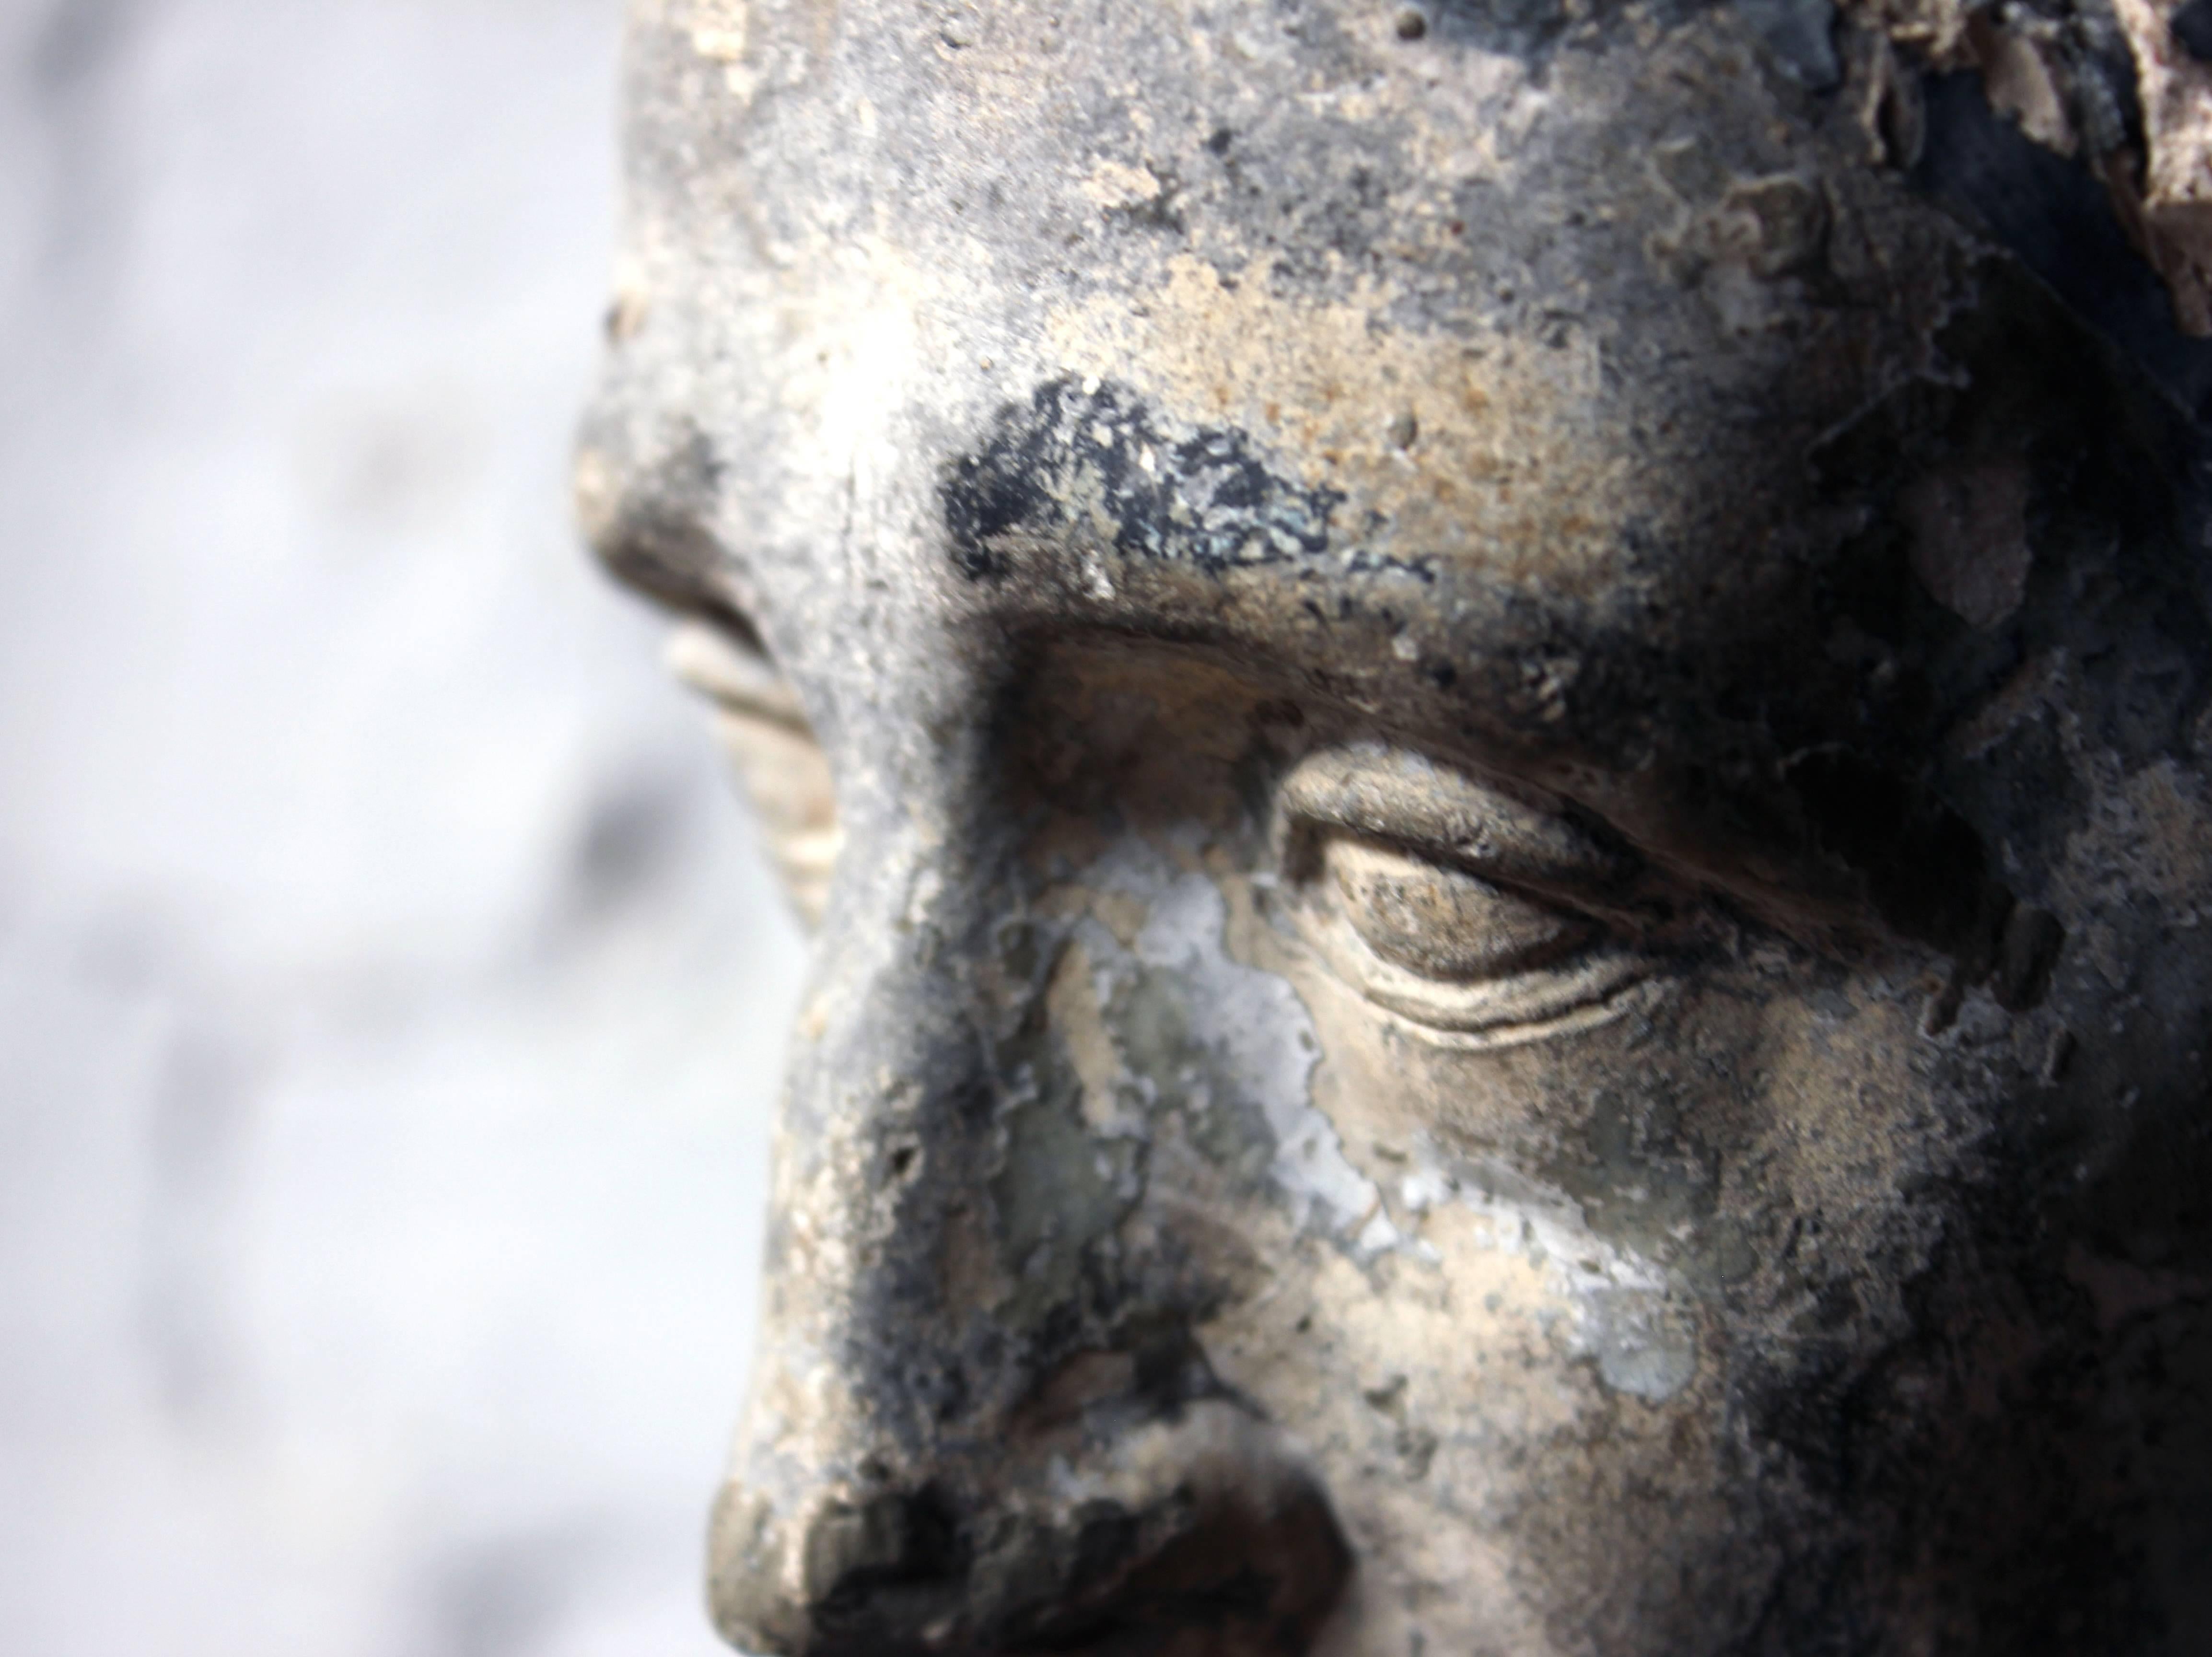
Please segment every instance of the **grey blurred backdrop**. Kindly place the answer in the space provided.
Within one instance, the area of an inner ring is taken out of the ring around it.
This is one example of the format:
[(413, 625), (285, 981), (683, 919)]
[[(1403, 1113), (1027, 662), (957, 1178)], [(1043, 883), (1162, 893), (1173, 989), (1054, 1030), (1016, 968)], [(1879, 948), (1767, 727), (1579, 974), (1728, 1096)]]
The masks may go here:
[(800, 951), (694, 715), (658, 669), (656, 627), (601, 584), (575, 549), (566, 512), (566, 447), (593, 367), (613, 212), (617, 0), (0, 0), (0, 1648), (13, 1657), (674, 1657), (712, 1652), (697, 1588), (703, 1515), (741, 1390), (763, 1191), (764, 1122)]

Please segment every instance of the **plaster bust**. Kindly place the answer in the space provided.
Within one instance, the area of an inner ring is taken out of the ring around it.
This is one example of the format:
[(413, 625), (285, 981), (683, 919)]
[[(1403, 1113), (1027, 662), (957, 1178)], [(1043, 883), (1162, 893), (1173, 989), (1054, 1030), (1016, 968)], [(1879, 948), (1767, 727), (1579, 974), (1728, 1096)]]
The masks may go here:
[(790, 1654), (2184, 1653), (2212, 1643), (2212, 1128), (2203, 1084), (2212, 958), (2202, 326), (2190, 227), (2124, 118), (2127, 36), (2106, 13), (1830, 12), (1821, 2), (1722, 6), (1226, 0), (1209, 5), (639, 0), (631, 35), (627, 246), (577, 480), (588, 533), (615, 572), (679, 613), (676, 665), (710, 698), (817, 945), (782, 1115), (757, 1368), (712, 1532), (712, 1604), (733, 1644)]

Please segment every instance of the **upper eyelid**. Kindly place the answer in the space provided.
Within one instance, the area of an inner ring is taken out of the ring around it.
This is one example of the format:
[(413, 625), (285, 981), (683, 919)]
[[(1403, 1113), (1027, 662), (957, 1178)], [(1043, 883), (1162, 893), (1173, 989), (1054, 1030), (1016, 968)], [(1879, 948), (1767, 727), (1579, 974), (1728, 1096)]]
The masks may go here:
[(702, 619), (679, 621), (669, 637), (665, 657), (670, 671), (683, 682), (727, 709), (777, 723), (804, 735), (812, 732), (796, 691), (766, 654), (750, 641), (733, 637), (728, 629)]
[(1640, 866), (1633, 858), (1604, 844), (1563, 815), (1530, 806), (1454, 769), (1405, 751), (1364, 744), (1310, 755), (1285, 778), (1279, 798), (1287, 820), (1339, 828), (1441, 856), (1477, 874), (1512, 884), (1593, 896), (1615, 892), (1632, 881)]

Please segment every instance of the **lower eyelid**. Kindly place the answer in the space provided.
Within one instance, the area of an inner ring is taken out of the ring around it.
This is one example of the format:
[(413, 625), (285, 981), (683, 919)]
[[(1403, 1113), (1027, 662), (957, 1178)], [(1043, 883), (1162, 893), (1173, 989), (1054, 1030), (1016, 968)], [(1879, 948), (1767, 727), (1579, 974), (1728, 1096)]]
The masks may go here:
[[(1308, 911), (1321, 929), (1316, 941), (1342, 977), (1375, 1006), (1453, 1045), (1477, 1049), (1547, 1039), (1608, 1022), (1637, 1002), (1658, 964), (1642, 950), (1613, 941), (1601, 921), (1545, 898), (1522, 893), (1410, 853), (1344, 835), (1317, 847), (1308, 878), (1326, 886), (1328, 899)], [(1432, 943), (1407, 926), (1395, 941), (1376, 922), (1389, 895), (1358, 890), (1364, 878), (1371, 886), (1432, 887), (1443, 917)], [(1354, 920), (1364, 897), (1367, 902), (1366, 926)], [(1461, 942), (1468, 930), (1488, 934)]]
[(1368, 955), (1365, 964), (1352, 962), (1344, 976), (1376, 1008), (1451, 1045), (1480, 1048), (1543, 1039), (1608, 1022), (1642, 1002), (1661, 984), (1656, 962), (1632, 951), (1600, 947), (1545, 968), (1460, 983), (1424, 978)]

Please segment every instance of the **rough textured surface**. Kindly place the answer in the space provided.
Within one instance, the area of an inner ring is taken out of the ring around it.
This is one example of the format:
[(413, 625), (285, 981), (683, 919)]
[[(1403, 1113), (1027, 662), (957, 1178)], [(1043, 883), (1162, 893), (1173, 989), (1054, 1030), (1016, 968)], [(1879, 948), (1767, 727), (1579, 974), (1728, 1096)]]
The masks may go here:
[[(2204, 1109), (2207, 619), (2201, 359), (2112, 208), (2109, 160), (2136, 129), (2121, 37), (2086, 13), (2046, 61), (2030, 16), (1805, 6), (769, 5), (647, 0), (631, 41), (630, 215), (607, 381), (582, 439), (582, 515), (610, 566), (782, 673), (823, 756), (842, 836), (785, 1106), (760, 1365), (714, 1538), (716, 1611), (737, 1644), (787, 1653), (2186, 1653), (2205, 1646), (2212, 1141)], [(2112, 94), (2040, 73), (2115, 62)], [(2059, 234), (2078, 206), (2085, 191), (2109, 245)]]
[[(2212, 334), (2212, 73), (2205, 62), (2212, 40), (2203, 40), (2185, 6), (2159, 0), (2012, 0), (1996, 5), (1961, 4), (1956, 0), (1874, 0), (1854, 8), (1860, 118), (1875, 155), (1910, 165), (1929, 143), (1923, 81), (1927, 73), (1960, 72), (1975, 77), (1988, 109), (2041, 148), (2079, 161), (2104, 186), (2103, 216), (2114, 219), (2160, 283), (2173, 325), (2190, 338)], [(1939, 133), (1936, 150), (1950, 146)]]

